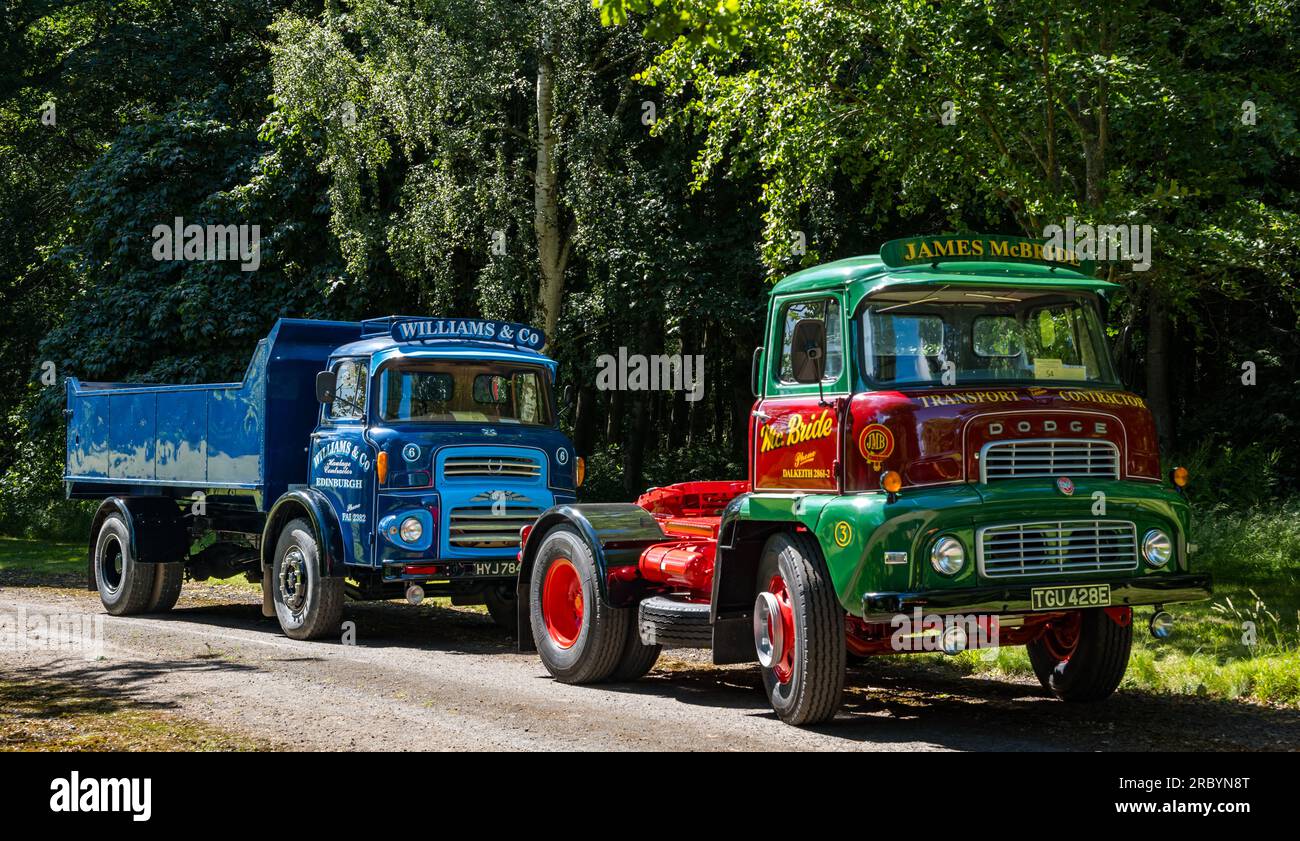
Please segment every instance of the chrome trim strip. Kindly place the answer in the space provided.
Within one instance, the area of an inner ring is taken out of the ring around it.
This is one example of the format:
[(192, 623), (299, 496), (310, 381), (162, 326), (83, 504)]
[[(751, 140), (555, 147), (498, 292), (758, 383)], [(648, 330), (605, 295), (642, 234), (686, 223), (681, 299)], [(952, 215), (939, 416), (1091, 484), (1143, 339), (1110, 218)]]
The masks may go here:
[[(1139, 549), (1135, 523), (1129, 521), (1109, 520), (1062, 520), (996, 524), (976, 529), (975, 546), (978, 574), (984, 579), (1028, 578), (1033, 577), (1137, 570)], [(1089, 555), (1072, 558), (1065, 554), (1024, 554), (1026, 539), (1047, 542), (1061, 537), (1022, 537), (1025, 529), (1056, 532), (1085, 530), (1087, 534), (1078, 536), (1092, 538), (1093, 550)], [(999, 559), (991, 559), (996, 563), (1018, 563), (1018, 569), (995, 569), (991, 572), (987, 569), (985, 546), (989, 531), (996, 537), (1000, 531), (1018, 539), (1004, 549), (1019, 549), (1019, 554)], [(1025, 570), (1025, 561), (1032, 563), (1055, 560), (1054, 569)], [(1118, 539), (1129, 541), (1125, 546), (1102, 542)], [(1117, 550), (1122, 554), (1115, 556), (1109, 554)]]
[[(1028, 478), (1049, 478), (1063, 475), (1104, 476), (1118, 480), (1121, 474), (1121, 457), (1119, 449), (1112, 441), (1101, 439), (1083, 439), (1039, 438), (990, 441), (981, 447), (978, 456), (981, 484), (989, 484), (988, 467), (989, 452), (995, 448), (1023, 446), (1030, 448), (1036, 445), (1045, 445), (1046, 452), (1027, 452), (1020, 457), (1036, 461), (1046, 459), (1046, 467), (1040, 469), (1036, 464), (1032, 467), (1026, 465), (1027, 469), (1032, 471), (1009, 476), (995, 476), (993, 480)], [(1093, 459), (1113, 458), (1112, 469), (1105, 474), (1091, 471)]]

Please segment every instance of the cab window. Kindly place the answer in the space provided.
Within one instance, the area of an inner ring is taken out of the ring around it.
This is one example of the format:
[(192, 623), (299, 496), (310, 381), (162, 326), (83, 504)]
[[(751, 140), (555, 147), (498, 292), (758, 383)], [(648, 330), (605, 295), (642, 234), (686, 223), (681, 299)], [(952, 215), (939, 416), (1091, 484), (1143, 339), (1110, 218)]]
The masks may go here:
[(792, 385), (796, 383), (793, 371), (791, 348), (795, 325), (803, 319), (816, 319), (824, 321), (826, 333), (826, 360), (822, 383), (830, 384), (838, 380), (843, 369), (844, 352), (839, 303), (835, 298), (819, 298), (788, 303), (782, 307), (778, 321), (782, 330), (781, 356), (779, 362), (779, 380), (784, 385)]
[(336, 373), (335, 398), (329, 407), (328, 417), (332, 420), (356, 420), (363, 417), (366, 398), (368, 368), (365, 361), (351, 359), (340, 362), (334, 369)]
[(387, 364), (380, 371), (378, 387), (378, 411), (381, 419), (387, 421), (488, 423), (550, 425), (552, 421), (547, 392), (547, 376), (544, 370), (536, 366), (497, 362), (477, 362), (411, 359)]

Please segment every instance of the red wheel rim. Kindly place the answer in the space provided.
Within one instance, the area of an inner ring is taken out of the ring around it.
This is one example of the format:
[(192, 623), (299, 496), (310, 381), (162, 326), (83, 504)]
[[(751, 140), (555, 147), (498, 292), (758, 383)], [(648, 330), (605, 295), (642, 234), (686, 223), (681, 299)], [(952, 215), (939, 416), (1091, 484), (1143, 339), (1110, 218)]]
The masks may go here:
[(581, 631), (584, 613), (584, 602), (580, 577), (574, 565), (569, 559), (561, 557), (555, 559), (545, 575), (542, 591), (542, 613), (549, 636), (557, 646), (567, 649), (574, 645)]
[(1077, 648), (1079, 640), (1081, 625), (1081, 615), (1075, 612), (1067, 614), (1059, 619), (1053, 619), (1048, 625), (1041, 639), (1044, 646), (1048, 653), (1059, 662), (1068, 661)]
[[(782, 624), (783, 638), (785, 642), (784, 649), (780, 660), (773, 664), (772, 670), (779, 683), (786, 684), (793, 678), (796, 641), (794, 631), (793, 613), (789, 591), (782, 576), (778, 573), (771, 578), (767, 590), (774, 595), (779, 605), (779, 620)], [(776, 619), (773, 615), (769, 620), (769, 638), (775, 638), (775, 629), (771, 626)]]

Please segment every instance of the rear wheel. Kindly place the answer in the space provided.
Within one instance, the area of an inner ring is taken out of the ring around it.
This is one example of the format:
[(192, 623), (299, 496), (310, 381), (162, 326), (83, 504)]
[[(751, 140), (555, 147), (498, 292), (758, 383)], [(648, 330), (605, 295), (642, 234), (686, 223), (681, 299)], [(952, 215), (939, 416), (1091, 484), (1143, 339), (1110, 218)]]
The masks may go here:
[(283, 632), (292, 639), (305, 640), (320, 638), (339, 630), (344, 596), (343, 579), (324, 576), (320, 568), (318, 543), (310, 523), (304, 519), (295, 519), (287, 524), (281, 532), (275, 551), (272, 588), (275, 611)]
[(1093, 609), (1066, 614), (1059, 620), (1052, 620), (1040, 638), (1026, 645), (1032, 667), (1041, 684), (1061, 700), (1073, 702), (1087, 702), (1103, 700), (1111, 695), (1119, 685), (1126, 671), (1132, 644), (1132, 609), (1115, 610)]
[(579, 684), (600, 682), (612, 676), (622, 660), (631, 624), (630, 611), (611, 608), (600, 598), (597, 567), (591, 549), (575, 530), (567, 526), (558, 526), (547, 533), (540, 544), (530, 580), (530, 625), (539, 655), (548, 672), (561, 682)]
[(149, 605), (158, 572), (153, 564), (140, 563), (132, 553), (129, 529), (121, 513), (110, 513), (102, 522), (95, 543), (93, 561), (96, 585), (103, 605), (109, 614), (120, 616), (142, 613)]
[(636, 611), (626, 610), (629, 625), (626, 640), (617, 665), (609, 679), (614, 682), (629, 682), (637, 680), (647, 674), (656, 663), (661, 652), (661, 645), (647, 645), (642, 642), (636, 626)]
[(765, 689), (775, 712), (784, 722), (798, 726), (820, 723), (833, 718), (839, 706), (844, 684), (846, 664), (845, 619), (817, 545), (807, 534), (777, 534), (767, 541), (759, 565), (759, 592), (755, 606), (755, 637)]
[(161, 613), (170, 611), (175, 605), (180, 595), (184, 574), (184, 566), (182, 562), (155, 564), (156, 574), (150, 598), (144, 612), (149, 613)]

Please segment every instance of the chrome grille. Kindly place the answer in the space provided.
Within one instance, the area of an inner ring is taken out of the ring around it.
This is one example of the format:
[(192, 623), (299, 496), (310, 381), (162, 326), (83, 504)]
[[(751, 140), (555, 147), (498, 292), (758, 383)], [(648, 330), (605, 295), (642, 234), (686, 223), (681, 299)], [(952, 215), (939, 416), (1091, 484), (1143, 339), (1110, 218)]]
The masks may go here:
[(540, 508), (506, 507), (495, 512), (492, 505), (458, 507), (450, 512), (448, 539), (451, 546), (462, 548), (518, 548), (520, 544), (519, 533), (521, 528), (534, 522), (541, 513)]
[(983, 527), (977, 534), (977, 561), (980, 574), (987, 578), (999, 578), (1125, 571), (1136, 569), (1138, 560), (1136, 529), (1134, 523), (1122, 521), (1055, 521)]
[(983, 447), (980, 454), (980, 474), (982, 482), (1018, 478), (1069, 476), (1102, 476), (1118, 480), (1120, 473), (1119, 451), (1115, 444), (1108, 441), (1091, 439), (1072, 440), (1058, 439), (1035, 439), (988, 443)]
[(443, 464), (443, 476), (450, 478), (496, 478), (500, 477), (533, 478), (541, 477), (542, 468), (538, 459), (526, 456), (449, 456)]

